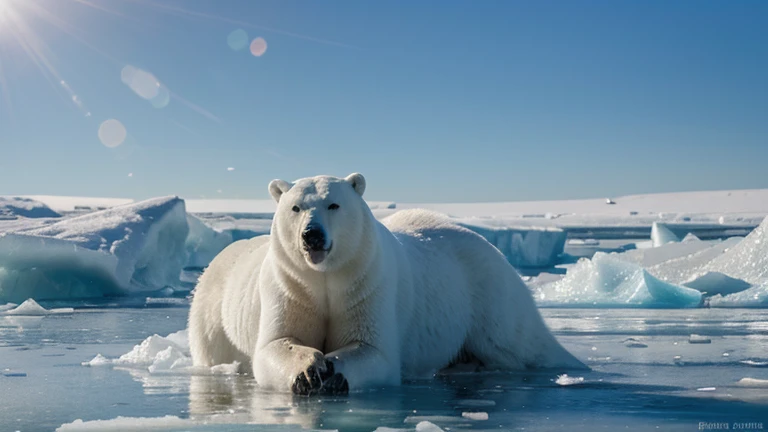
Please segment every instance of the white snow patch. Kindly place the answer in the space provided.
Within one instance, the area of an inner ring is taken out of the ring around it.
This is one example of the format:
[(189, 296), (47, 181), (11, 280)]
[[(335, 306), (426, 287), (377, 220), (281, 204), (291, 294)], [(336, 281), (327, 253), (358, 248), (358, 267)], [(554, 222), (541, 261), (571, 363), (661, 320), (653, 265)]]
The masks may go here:
[(112, 364), (112, 360), (109, 359), (100, 354), (97, 354), (94, 358), (89, 361), (85, 362), (82, 362), (81, 365), (86, 366), (103, 366)]
[(701, 388), (697, 388), (697, 391), (704, 392), (710, 392), (715, 391), (718, 389), (715, 387), (705, 387)]
[(734, 278), (740, 279), (754, 285), (768, 284), (768, 217), (766, 217), (760, 225), (745, 238), (726, 252), (714, 259), (705, 266), (704, 270), (720, 272)]
[(562, 386), (566, 386), (583, 384), (585, 381), (584, 377), (571, 377), (566, 374), (561, 374), (563, 375), (558, 375), (557, 380), (556, 378), (555, 383)]
[(33, 199), (21, 197), (0, 197), (0, 219), (15, 219), (19, 217), (28, 218), (59, 218), (61, 215), (42, 203)]

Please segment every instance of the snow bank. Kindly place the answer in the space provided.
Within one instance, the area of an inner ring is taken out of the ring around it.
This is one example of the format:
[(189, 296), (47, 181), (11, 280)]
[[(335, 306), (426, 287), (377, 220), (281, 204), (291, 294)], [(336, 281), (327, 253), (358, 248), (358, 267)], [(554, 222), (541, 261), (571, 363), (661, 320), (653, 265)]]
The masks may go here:
[(15, 197), (0, 197), (0, 219), (16, 219), (17, 217), (32, 218), (57, 218), (61, 216), (43, 203), (29, 198)]
[(675, 234), (670, 231), (668, 227), (662, 223), (654, 222), (652, 226), (651, 233), (651, 240), (654, 247), (658, 247), (668, 243), (680, 242), (680, 240)]
[(532, 268), (551, 267), (557, 264), (558, 256), (563, 253), (567, 236), (566, 232), (558, 228), (493, 226), (490, 221), (462, 220), (461, 225), (479, 234), (500, 250), (513, 266), (524, 268)]
[(180, 272), (187, 260), (185, 243), (189, 229), (183, 200), (175, 197), (154, 199), (79, 216), (50, 225), (21, 232), (0, 234), (0, 301), (20, 301), (27, 298), (44, 299), (62, 299), (96, 297), (142, 291), (151, 291), (178, 284)]
[(614, 307), (639, 306), (660, 307), (696, 307), (701, 304), (702, 294), (697, 290), (672, 284), (659, 280), (638, 265), (620, 260), (614, 256), (599, 252), (594, 255), (593, 260), (581, 259), (561, 280), (539, 287), (533, 295), (541, 306), (558, 306), (567, 305), (571, 306)]
[(233, 242), (233, 237), (231, 232), (223, 232), (208, 226), (200, 219), (191, 215), (187, 215), (187, 220), (189, 227), (189, 233), (185, 243), (185, 247), (188, 257), (186, 267), (199, 268), (207, 267), (216, 255)]
[(63, 308), (51, 309), (49, 310), (42, 307), (34, 300), (30, 298), (17, 307), (1, 313), (4, 315), (33, 316), (41, 316), (53, 314), (61, 314), (72, 313), (75, 311), (71, 308)]

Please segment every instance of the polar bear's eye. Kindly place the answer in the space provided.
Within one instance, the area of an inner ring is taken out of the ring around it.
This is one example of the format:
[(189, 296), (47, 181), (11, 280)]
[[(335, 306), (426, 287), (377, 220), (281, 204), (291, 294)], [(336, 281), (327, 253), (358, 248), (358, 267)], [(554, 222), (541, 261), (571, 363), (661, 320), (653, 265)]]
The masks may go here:
[(292, 211), (297, 213), (300, 212), (300, 208), (297, 206), (293, 206), (292, 209)]
[(328, 206), (329, 211), (330, 210), (335, 210), (339, 208), (339, 205), (335, 203), (333, 203)]

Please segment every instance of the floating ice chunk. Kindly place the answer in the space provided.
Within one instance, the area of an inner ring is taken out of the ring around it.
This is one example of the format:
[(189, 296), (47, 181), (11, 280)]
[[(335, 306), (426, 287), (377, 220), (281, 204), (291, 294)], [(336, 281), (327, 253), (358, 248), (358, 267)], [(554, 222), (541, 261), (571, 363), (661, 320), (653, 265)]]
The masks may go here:
[(180, 347), (184, 353), (189, 353), (189, 349), (188, 330), (184, 329), (170, 334), (165, 337), (168, 340), (174, 343)]
[(495, 406), (496, 402), (492, 400), (474, 399), (463, 399), (455, 402), (456, 406), (471, 407), (486, 407)]
[(739, 362), (743, 364), (752, 367), (768, 367), (768, 361), (745, 360), (744, 360)]
[(703, 392), (707, 392), (716, 391), (716, 387), (704, 387), (702, 388), (697, 388), (697, 391)]
[(752, 285), (742, 280), (730, 277), (720, 272), (705, 272), (704, 274), (697, 276), (681, 285), (695, 289), (707, 295), (727, 295), (743, 291), (749, 289)]
[(623, 342), (624, 346), (625, 346), (629, 348), (646, 348), (649, 346), (648, 345), (633, 338), (628, 338)]
[(479, 421), (483, 421), (488, 420), (489, 417), (488, 413), (484, 412), (462, 412), (462, 417), (470, 420)]
[(172, 341), (156, 334), (144, 340), (141, 344), (137, 345), (129, 352), (114, 360), (114, 364), (130, 366), (147, 366), (152, 365), (158, 360), (158, 354), (165, 351), (169, 348), (173, 348), (179, 353), (183, 353), (183, 348)]
[(186, 267), (202, 268), (207, 266), (213, 259), (216, 255), (233, 242), (233, 237), (231, 232), (223, 232), (208, 226), (200, 219), (191, 215), (187, 215), (187, 219), (189, 226), (189, 233), (186, 239), (185, 246), (187, 253), (189, 256)]
[(741, 279), (751, 284), (756, 285), (768, 284), (768, 217), (766, 217), (760, 225), (745, 238), (726, 252), (714, 259), (705, 266), (704, 270), (721, 272), (731, 277)]
[(664, 224), (658, 222), (654, 222), (652, 226), (651, 234), (651, 238), (654, 247), (658, 247), (671, 242), (680, 242), (680, 239)]
[(6, 377), (27, 377), (27, 375), (25, 372), (13, 370), (11, 369), (5, 369), (2, 371), (2, 375)]
[(84, 366), (103, 366), (112, 364), (112, 360), (109, 359), (100, 354), (97, 354), (92, 360), (85, 362), (80, 363)]
[(41, 316), (53, 314), (60, 314), (73, 313), (75, 309), (69, 308), (58, 308), (49, 310), (42, 307), (34, 300), (30, 298), (23, 302), (22, 304), (15, 308), (10, 310), (7, 310), (2, 314), (7, 315), (32, 316)]
[(191, 367), (192, 365), (191, 359), (183, 353), (180, 349), (172, 345), (156, 354), (152, 363), (148, 368), (150, 373), (156, 373), (167, 372), (185, 369)]
[(416, 426), (416, 432), (445, 432), (441, 428), (434, 424), (428, 421), (421, 421), (423, 422), (419, 422)]
[(705, 336), (695, 334), (691, 334), (688, 341), (691, 344), (709, 344), (711, 343), (711, 339)]
[(555, 381), (556, 384), (563, 386), (567, 386), (574, 385), (583, 384), (585, 381), (583, 377), (571, 377), (566, 374), (561, 374), (563, 375), (559, 375)]
[(55, 432), (106, 431), (124, 431), (131, 430), (135, 431), (160, 430), (166, 430), (178, 428), (188, 428), (195, 425), (194, 421), (169, 415), (164, 417), (125, 417), (119, 416), (114, 419), (108, 420), (101, 420), (85, 421), (78, 419), (70, 423), (64, 424), (57, 428)]
[(187, 259), (184, 245), (188, 232), (187, 219), (183, 200), (175, 197), (155, 199), (87, 214), (42, 227), (0, 235), (0, 300), (20, 301), (27, 298), (56, 299), (98, 297), (136, 291), (151, 291), (179, 284), (179, 274)]
[(741, 379), (737, 383), (737, 385), (745, 387), (768, 388), (768, 380), (764, 379), (758, 379), (746, 377)]
[(596, 246), (600, 244), (599, 240), (593, 239), (571, 239), (567, 241), (569, 245), (582, 246), (588, 245), (591, 246)]

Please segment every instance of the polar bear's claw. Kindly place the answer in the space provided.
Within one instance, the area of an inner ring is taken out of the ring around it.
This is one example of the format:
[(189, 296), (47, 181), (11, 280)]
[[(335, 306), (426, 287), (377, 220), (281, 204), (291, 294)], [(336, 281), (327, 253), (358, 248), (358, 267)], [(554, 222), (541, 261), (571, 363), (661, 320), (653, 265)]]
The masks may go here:
[(333, 363), (326, 359), (321, 359), (325, 363), (311, 365), (303, 372), (296, 377), (292, 386), (292, 392), (297, 395), (310, 396), (323, 392), (325, 388), (325, 383), (340, 374), (335, 374)]
[(321, 393), (328, 395), (345, 395), (349, 393), (349, 387), (348, 382), (344, 376), (340, 373), (337, 373), (323, 383)]

